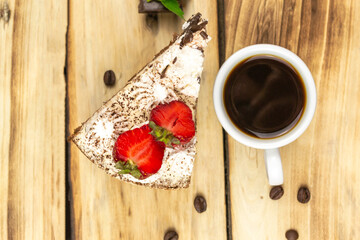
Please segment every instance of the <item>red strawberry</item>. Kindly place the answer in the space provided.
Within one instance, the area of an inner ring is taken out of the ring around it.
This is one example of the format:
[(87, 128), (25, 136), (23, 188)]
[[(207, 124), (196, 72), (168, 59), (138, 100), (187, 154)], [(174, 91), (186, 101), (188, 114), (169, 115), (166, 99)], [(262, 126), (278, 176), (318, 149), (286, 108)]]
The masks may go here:
[(163, 141), (167, 145), (169, 145), (189, 142), (193, 138), (195, 134), (195, 125), (192, 116), (192, 112), (190, 108), (184, 103), (180, 101), (173, 101), (166, 104), (160, 104), (152, 110), (150, 118), (150, 126), (153, 130), (152, 133), (159, 141)]
[(118, 138), (114, 146), (113, 153), (114, 158), (116, 163), (116, 167), (122, 171), (118, 172), (121, 174), (130, 174), (137, 178), (141, 178), (142, 179), (152, 174), (157, 172), (161, 167), (164, 154), (165, 147), (164, 143), (156, 141), (154, 137), (150, 133), (151, 130), (148, 124), (141, 127), (127, 131), (121, 134)]

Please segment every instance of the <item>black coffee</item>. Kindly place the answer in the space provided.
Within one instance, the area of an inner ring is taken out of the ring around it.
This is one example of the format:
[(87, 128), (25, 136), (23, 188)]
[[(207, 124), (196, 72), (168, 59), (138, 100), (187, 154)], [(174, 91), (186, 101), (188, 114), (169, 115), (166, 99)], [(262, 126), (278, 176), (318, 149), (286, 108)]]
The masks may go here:
[(301, 78), (297, 72), (290, 64), (283, 60), (269, 55), (260, 55), (248, 58), (237, 65), (230, 73), (225, 83), (223, 97), (226, 110), (230, 118), (233, 122), (240, 130), (249, 135), (260, 138), (274, 138), (283, 135), (295, 126), (302, 114), (305, 104), (305, 92), (303, 82)]

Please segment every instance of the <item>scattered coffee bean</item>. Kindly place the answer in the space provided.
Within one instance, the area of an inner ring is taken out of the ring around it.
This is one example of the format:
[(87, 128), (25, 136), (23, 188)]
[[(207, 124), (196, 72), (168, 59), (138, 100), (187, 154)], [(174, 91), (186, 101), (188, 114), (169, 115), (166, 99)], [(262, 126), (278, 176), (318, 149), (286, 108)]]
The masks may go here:
[(272, 200), (276, 200), (280, 199), (283, 196), (284, 192), (284, 188), (283, 190), (282, 186), (274, 186), (271, 190), (269, 194), (269, 196)]
[(306, 187), (301, 187), (298, 191), (297, 198), (300, 203), (305, 203), (309, 202), (309, 201), (311, 197), (311, 195), (309, 189)]
[(178, 233), (172, 230), (171, 230), (167, 232), (166, 233), (164, 236), (164, 240), (178, 240), (179, 238), (178, 234), (176, 234)]
[(106, 71), (104, 75), (104, 79), (103, 79), (106, 86), (113, 86), (115, 83), (116, 79), (115, 74), (112, 70), (107, 70), (109, 71)]
[(289, 230), (285, 233), (285, 237), (289, 240), (297, 240), (299, 237), (299, 235), (297, 231), (295, 230), (291, 229)]
[(206, 211), (207, 207), (207, 204), (205, 198), (201, 196), (197, 196), (194, 200), (194, 206), (196, 210), (198, 213), (202, 213), (202, 212)]

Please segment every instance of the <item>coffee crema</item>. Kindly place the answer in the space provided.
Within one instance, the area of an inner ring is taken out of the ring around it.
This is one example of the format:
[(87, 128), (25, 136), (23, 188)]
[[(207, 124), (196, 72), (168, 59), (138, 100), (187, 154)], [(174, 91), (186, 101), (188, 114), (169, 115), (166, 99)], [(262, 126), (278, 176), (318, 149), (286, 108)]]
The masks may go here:
[(276, 138), (286, 133), (294, 127), (301, 117), (306, 103), (306, 96), (304, 84), (300, 76), (293, 66), (284, 60), (274, 56), (268, 55), (255, 55), (244, 60), (235, 66), (227, 77), (224, 88), (223, 97), (225, 108), (231, 120), (238, 129), (251, 136), (259, 138)]

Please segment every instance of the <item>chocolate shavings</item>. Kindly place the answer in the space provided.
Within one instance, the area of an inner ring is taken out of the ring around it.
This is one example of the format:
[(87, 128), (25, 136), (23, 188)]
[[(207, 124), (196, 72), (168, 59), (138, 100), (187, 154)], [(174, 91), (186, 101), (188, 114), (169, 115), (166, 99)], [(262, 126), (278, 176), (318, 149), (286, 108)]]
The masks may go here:
[(203, 38), (204, 39), (206, 40), (208, 38), (208, 34), (204, 31), (201, 31), (200, 34)]
[(165, 77), (166, 72), (169, 66), (168, 64), (161, 73), (160, 76), (161, 79)]

